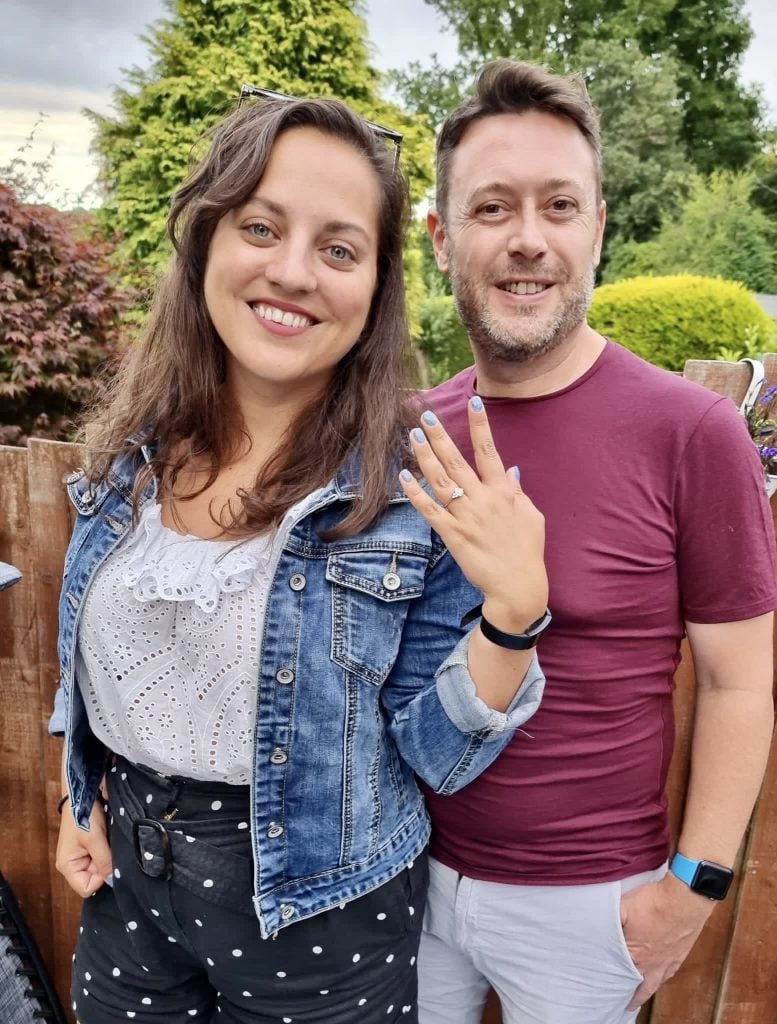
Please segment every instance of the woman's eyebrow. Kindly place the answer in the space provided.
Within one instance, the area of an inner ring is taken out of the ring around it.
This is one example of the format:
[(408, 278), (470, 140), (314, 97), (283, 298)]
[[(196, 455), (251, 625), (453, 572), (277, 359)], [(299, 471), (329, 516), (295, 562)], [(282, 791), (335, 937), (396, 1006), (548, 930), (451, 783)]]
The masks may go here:
[[(322, 227), (323, 231), (336, 234), (347, 232), (357, 233), (367, 242), (371, 242), (371, 236), (362, 226), (356, 223), (340, 219), (325, 222)], [(287, 208), (263, 196), (251, 196), (240, 209), (245, 210), (252, 206), (260, 206), (276, 216), (284, 216)]]

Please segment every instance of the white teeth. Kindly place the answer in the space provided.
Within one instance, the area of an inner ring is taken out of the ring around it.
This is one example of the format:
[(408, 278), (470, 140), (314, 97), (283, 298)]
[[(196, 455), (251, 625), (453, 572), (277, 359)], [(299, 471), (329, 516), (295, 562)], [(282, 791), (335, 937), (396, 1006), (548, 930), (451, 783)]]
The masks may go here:
[(294, 328), (301, 328), (310, 326), (314, 323), (310, 318), (303, 315), (281, 310), (274, 306), (262, 303), (250, 305), (255, 313), (262, 319)]
[(529, 282), (521, 281), (519, 282), (513, 282), (505, 286), (505, 290), (514, 294), (525, 295), (537, 294), (545, 290), (549, 286), (538, 282)]

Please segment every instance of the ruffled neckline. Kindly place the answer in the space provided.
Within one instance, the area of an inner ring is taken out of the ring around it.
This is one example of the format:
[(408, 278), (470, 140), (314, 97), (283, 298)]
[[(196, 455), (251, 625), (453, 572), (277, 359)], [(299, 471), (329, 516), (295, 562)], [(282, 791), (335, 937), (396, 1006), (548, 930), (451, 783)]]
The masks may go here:
[(238, 541), (205, 539), (189, 534), (180, 534), (164, 525), (161, 520), (161, 505), (151, 502), (143, 511), (136, 529), (129, 540), (128, 557), (122, 576), (123, 581), (138, 602), (145, 603), (161, 599), (176, 602), (192, 602), (204, 612), (214, 612), (222, 594), (240, 593), (268, 576), (275, 533)]

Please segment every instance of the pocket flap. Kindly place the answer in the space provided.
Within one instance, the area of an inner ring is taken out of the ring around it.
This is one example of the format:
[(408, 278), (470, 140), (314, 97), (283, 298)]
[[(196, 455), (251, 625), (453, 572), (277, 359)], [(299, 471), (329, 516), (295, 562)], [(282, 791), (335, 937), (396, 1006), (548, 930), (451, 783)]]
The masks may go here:
[(328, 557), (326, 579), (343, 587), (369, 595), (383, 601), (390, 602), (418, 597), (423, 592), (425, 576), (428, 566), (428, 558), (417, 553), (387, 548), (379, 550), (358, 550), (333, 553)]

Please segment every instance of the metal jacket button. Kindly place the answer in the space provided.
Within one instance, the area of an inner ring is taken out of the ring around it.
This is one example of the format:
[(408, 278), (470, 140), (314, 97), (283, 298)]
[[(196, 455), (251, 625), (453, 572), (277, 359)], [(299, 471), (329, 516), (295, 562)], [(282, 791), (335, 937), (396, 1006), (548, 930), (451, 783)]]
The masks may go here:
[(293, 682), (294, 678), (294, 672), (286, 667), (282, 669), (278, 670), (275, 676), (277, 682), (281, 684), (287, 685)]
[(267, 830), (267, 836), (270, 838), (277, 838), (281, 836), (284, 832), (284, 828), (280, 825), (276, 823), (271, 823)]
[(306, 577), (301, 573), (293, 573), (289, 580), (289, 586), (294, 591), (300, 591), (304, 589), (306, 585)]
[(270, 758), (271, 763), (276, 764), (285, 764), (288, 760), (286, 752), (280, 748), (275, 748), (272, 752)]
[(390, 571), (385, 574), (382, 581), (385, 589), (392, 592), (398, 590), (401, 585), (401, 580), (398, 574)]
[(281, 905), (280, 911), (281, 919), (288, 920), (294, 916), (296, 911), (294, 907), (290, 905)]

